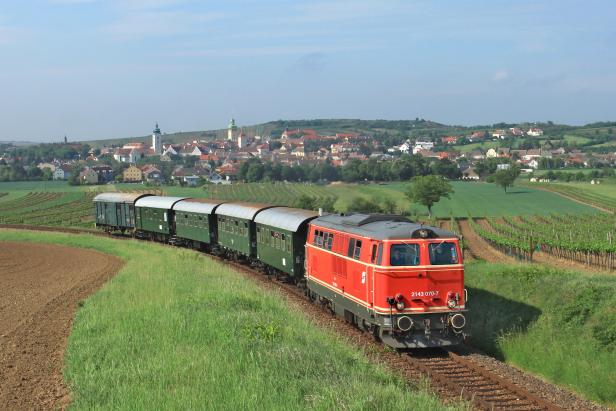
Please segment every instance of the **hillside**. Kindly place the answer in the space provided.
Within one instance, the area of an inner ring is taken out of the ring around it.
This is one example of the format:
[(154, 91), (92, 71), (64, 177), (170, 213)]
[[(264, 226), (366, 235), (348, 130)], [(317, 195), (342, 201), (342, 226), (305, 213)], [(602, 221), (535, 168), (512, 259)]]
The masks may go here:
[[(501, 123), (469, 126), (449, 125), (417, 118), (413, 120), (390, 120), (330, 119), (279, 120), (253, 125), (239, 125), (249, 135), (271, 135), (278, 136), (286, 129), (306, 128), (316, 130), (320, 135), (324, 135), (343, 132), (352, 132), (373, 135), (383, 135), (434, 138), (446, 135), (462, 135), (475, 131), (486, 131), (516, 127), (527, 129), (532, 126), (543, 128), (545, 135), (540, 139), (545, 140), (564, 140), (569, 143), (574, 143), (581, 147), (587, 147), (601, 151), (616, 146), (616, 122), (604, 122), (578, 126), (555, 124), (551, 122), (529, 123)], [(226, 137), (226, 128), (215, 130), (200, 130), (184, 132), (166, 133), (162, 136), (165, 142), (181, 143), (186, 141), (222, 138)], [(81, 141), (95, 148), (104, 146), (119, 145), (129, 142), (149, 142), (149, 135)]]

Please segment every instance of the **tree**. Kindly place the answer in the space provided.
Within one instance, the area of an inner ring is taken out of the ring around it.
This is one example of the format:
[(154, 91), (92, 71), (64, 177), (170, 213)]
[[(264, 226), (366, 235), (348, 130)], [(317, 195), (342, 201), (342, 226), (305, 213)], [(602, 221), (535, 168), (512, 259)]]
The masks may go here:
[(511, 167), (509, 168), (496, 171), (493, 175), (494, 183), (500, 186), (504, 189), (505, 193), (507, 192), (507, 187), (512, 187), (516, 178), (520, 175), (520, 169), (517, 167)]
[(410, 187), (407, 190), (405, 194), (410, 201), (421, 204), (427, 207), (429, 216), (432, 217), (432, 206), (439, 201), (443, 197), (449, 198), (450, 194), (453, 193), (453, 188), (449, 183), (440, 176), (430, 175), (426, 176), (417, 176), (412, 179)]

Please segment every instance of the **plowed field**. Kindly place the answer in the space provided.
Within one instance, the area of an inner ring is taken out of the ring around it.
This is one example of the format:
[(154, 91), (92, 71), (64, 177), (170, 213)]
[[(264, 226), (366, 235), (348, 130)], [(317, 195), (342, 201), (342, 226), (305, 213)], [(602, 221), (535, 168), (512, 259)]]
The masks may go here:
[(64, 408), (70, 400), (70, 393), (63, 380), (62, 373), (64, 353), (78, 303), (101, 286), (121, 268), (122, 264), (120, 259), (97, 252), (52, 245), (25, 243), (0, 242), (0, 382), (0, 409), (49, 409)]

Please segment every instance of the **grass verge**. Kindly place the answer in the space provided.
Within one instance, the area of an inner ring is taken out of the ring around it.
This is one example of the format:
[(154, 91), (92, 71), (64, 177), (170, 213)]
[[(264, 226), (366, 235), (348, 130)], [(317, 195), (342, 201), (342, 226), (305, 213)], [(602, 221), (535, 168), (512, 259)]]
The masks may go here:
[(519, 367), (543, 376), (550, 381), (570, 388), (588, 398), (612, 406), (616, 405), (616, 327), (616, 278), (608, 275), (588, 275), (529, 265), (517, 266), (477, 262), (466, 265), (466, 283), (469, 290), (469, 304), (472, 314), (472, 344)]
[[(126, 263), (122, 271), (95, 294), (84, 301), (77, 314), (66, 354), (65, 375), (73, 394), (72, 409), (392, 409), (401, 407), (416, 409), (447, 409), (438, 399), (423, 388), (410, 386), (383, 367), (371, 364), (365, 353), (342, 342), (336, 336), (315, 327), (303, 313), (286, 305), (284, 297), (277, 292), (264, 290), (238, 273), (196, 252), (130, 240), (122, 241), (91, 236), (6, 230), (0, 230), (0, 240), (46, 242), (94, 249), (121, 257)], [(453, 405), (460, 410), (464, 405)]]

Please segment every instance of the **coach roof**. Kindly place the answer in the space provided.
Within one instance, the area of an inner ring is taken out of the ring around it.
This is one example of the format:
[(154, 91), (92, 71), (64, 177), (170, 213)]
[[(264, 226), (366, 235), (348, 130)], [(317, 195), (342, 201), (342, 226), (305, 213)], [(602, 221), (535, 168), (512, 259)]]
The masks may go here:
[(216, 213), (218, 215), (226, 216), (250, 220), (252, 220), (257, 213), (262, 210), (274, 207), (276, 206), (268, 204), (261, 203), (239, 202), (231, 202), (222, 204), (217, 208)]
[(194, 199), (192, 198), (179, 201), (173, 207), (174, 211), (195, 212), (193, 213), (211, 214), (216, 208), (218, 206), (224, 202), (218, 200), (202, 199)]
[(318, 216), (318, 213), (313, 211), (295, 208), (283, 207), (274, 207), (259, 212), (254, 219), (256, 223), (270, 226), (293, 232), (296, 232), (302, 223)]
[(140, 198), (135, 204), (135, 206), (140, 207), (154, 208), (161, 209), (171, 209), (173, 205), (177, 202), (185, 199), (185, 197), (177, 197), (155, 196), (149, 196), (151, 197)]
[(148, 196), (152, 196), (152, 194), (146, 193), (126, 193), (113, 192), (109, 193), (101, 193), (94, 197), (93, 202), (126, 203), (132, 204), (137, 200), (144, 197)]
[(401, 216), (378, 214), (350, 214), (344, 215), (333, 214), (320, 217), (312, 221), (312, 224), (322, 227), (371, 238), (378, 240), (392, 240), (401, 239), (420, 238), (420, 230), (427, 230), (428, 238), (453, 238), (457, 236), (452, 232), (435, 227), (414, 223), (406, 218)]

